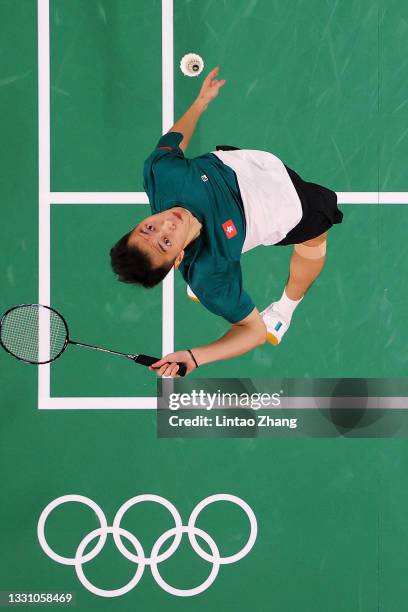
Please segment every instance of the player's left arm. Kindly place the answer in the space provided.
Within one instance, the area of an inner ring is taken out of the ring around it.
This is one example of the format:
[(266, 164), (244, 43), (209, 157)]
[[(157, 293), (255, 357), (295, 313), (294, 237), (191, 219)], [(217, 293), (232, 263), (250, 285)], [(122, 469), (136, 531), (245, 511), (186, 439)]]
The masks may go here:
[(202, 87), (198, 96), (191, 106), (186, 112), (172, 127), (168, 132), (177, 132), (183, 134), (183, 139), (179, 146), (185, 152), (193, 134), (201, 114), (206, 110), (208, 105), (218, 94), (220, 88), (225, 84), (226, 80), (214, 80), (219, 70), (219, 67), (215, 67), (208, 75), (204, 81)]
[[(226, 334), (217, 340), (207, 345), (195, 347), (191, 349), (198, 366), (216, 361), (223, 360), (239, 356), (266, 342), (266, 326), (257, 308), (254, 308), (252, 312), (242, 320), (233, 324)], [(151, 370), (156, 370), (158, 375), (173, 376), (177, 376), (178, 367), (176, 361), (186, 363), (188, 375), (196, 366), (194, 361), (188, 351), (178, 351), (167, 355), (150, 367)]]

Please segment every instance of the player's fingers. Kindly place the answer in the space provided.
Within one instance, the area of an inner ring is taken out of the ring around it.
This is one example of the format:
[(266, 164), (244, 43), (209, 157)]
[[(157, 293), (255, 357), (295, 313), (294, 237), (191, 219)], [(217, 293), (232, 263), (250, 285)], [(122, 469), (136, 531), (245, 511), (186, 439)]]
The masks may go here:
[[(159, 371), (159, 367), (156, 365), (150, 365), (149, 367), (148, 365), (149, 370), (150, 370), (154, 372), (158, 372)], [(161, 367), (163, 367), (162, 365)]]
[(164, 364), (168, 362), (164, 359), (161, 359), (156, 362), (155, 362), (148, 367), (152, 369), (157, 369), (158, 367), (163, 365)]
[(219, 70), (219, 67), (217, 67), (210, 71), (210, 72), (207, 76), (205, 80), (208, 82), (212, 82), (210, 81), (215, 77)]
[(178, 369), (178, 365), (175, 363), (171, 363), (167, 369), (166, 374), (170, 376), (174, 376), (176, 373)]
[(159, 367), (169, 363), (172, 358), (174, 357), (174, 353), (173, 353), (163, 356), (163, 357), (152, 364), (148, 367), (153, 367), (151, 368), (156, 369)]
[(169, 370), (170, 373), (169, 374), (170, 376), (175, 377), (177, 376), (177, 373), (179, 369), (179, 367), (177, 363), (173, 363), (172, 365), (171, 363), (171, 367)]

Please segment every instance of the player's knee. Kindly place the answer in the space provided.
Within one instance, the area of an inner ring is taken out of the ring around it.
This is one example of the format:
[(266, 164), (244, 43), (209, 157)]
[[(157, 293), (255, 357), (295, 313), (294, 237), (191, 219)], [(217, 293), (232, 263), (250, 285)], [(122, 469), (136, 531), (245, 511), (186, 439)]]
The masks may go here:
[(306, 259), (315, 260), (325, 258), (327, 249), (327, 243), (325, 239), (324, 241), (317, 245), (297, 244), (294, 247), (294, 251), (301, 257)]

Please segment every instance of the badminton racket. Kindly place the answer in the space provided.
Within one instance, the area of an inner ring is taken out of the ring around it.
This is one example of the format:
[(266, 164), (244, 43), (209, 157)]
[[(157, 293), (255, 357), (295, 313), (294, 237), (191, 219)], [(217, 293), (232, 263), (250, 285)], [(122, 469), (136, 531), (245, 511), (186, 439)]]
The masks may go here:
[[(70, 344), (115, 355), (129, 359), (136, 363), (148, 367), (160, 359), (146, 354), (128, 354), (72, 340), (69, 336), (68, 326), (63, 316), (54, 309), (48, 306), (37, 304), (22, 304), (11, 308), (4, 313), (0, 320), (0, 342), (2, 347), (11, 355), (19, 360), (29, 363), (40, 365), (52, 362), (59, 358)], [(179, 367), (177, 374), (184, 376), (187, 370), (185, 363), (178, 363)]]

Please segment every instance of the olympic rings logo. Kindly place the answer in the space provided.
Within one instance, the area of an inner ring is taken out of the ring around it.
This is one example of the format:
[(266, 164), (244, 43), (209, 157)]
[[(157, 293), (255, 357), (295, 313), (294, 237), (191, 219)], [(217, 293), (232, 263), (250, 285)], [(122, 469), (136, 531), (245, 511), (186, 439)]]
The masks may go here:
[[(247, 555), (254, 545), (257, 535), (257, 522), (254, 512), (248, 504), (237, 496), (228, 494), (217, 494), (209, 496), (196, 505), (189, 518), (187, 526), (183, 525), (179, 512), (171, 502), (161, 496), (152, 494), (141, 494), (130, 499), (121, 506), (115, 515), (112, 526), (108, 526), (104, 512), (93, 500), (81, 495), (66, 495), (56, 498), (45, 507), (40, 516), (37, 528), (39, 543), (46, 554), (57, 563), (74, 566), (79, 580), (86, 589), (96, 595), (103, 597), (117, 597), (125, 594), (135, 587), (141, 579), (146, 565), (150, 566), (152, 574), (157, 584), (165, 591), (175, 596), (188, 597), (202, 593), (212, 585), (218, 574), (220, 566), (237, 562)], [(94, 511), (101, 526), (87, 534), (78, 546), (74, 557), (63, 557), (51, 549), (45, 538), (45, 524), (48, 517), (55, 508), (67, 502), (76, 502), (84, 504)], [(248, 540), (241, 550), (231, 556), (221, 557), (217, 545), (210, 535), (196, 526), (197, 517), (204, 508), (218, 501), (226, 501), (238, 505), (246, 514), (249, 520), (250, 530)], [(112, 534), (118, 550), (130, 561), (138, 565), (133, 578), (124, 586), (117, 589), (107, 590), (96, 587), (85, 576), (83, 565), (96, 557), (104, 547), (108, 534)], [(213, 564), (208, 578), (200, 585), (189, 589), (178, 589), (167, 583), (160, 574), (158, 564), (169, 558), (179, 547), (183, 534), (187, 534), (193, 550), (203, 559)], [(143, 502), (155, 502), (165, 507), (173, 517), (175, 526), (162, 534), (153, 545), (150, 556), (146, 556), (140, 541), (130, 532), (119, 525), (124, 515), (131, 507)], [(211, 554), (202, 549), (195, 536), (202, 538), (209, 547)], [(128, 539), (135, 551), (134, 555), (123, 545), (122, 538)], [(100, 538), (91, 551), (84, 555), (85, 548), (96, 538)], [(164, 543), (171, 538), (175, 539), (165, 552), (160, 553)]]

